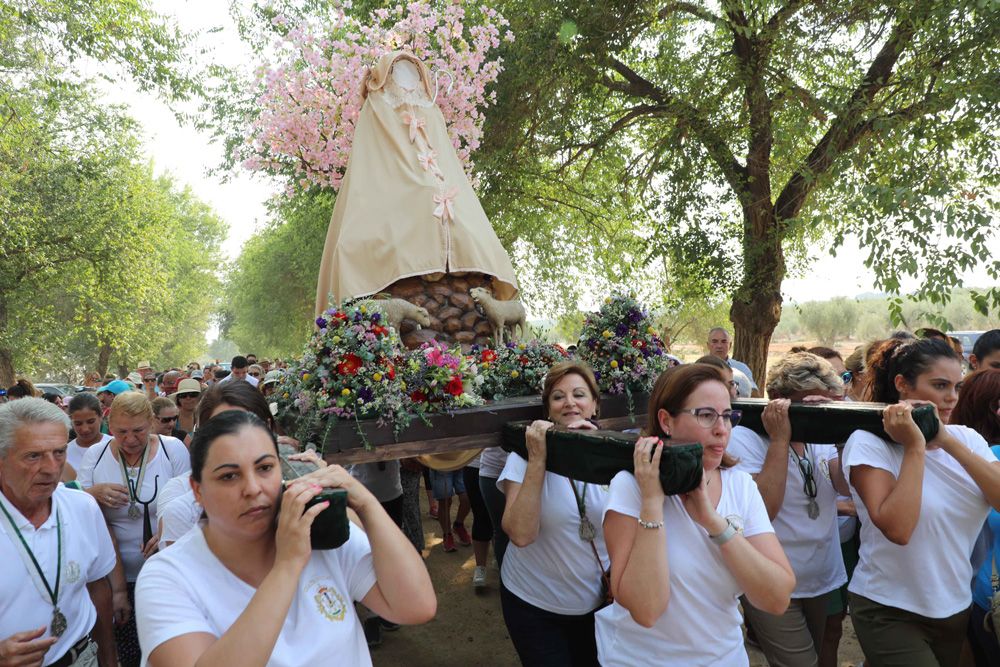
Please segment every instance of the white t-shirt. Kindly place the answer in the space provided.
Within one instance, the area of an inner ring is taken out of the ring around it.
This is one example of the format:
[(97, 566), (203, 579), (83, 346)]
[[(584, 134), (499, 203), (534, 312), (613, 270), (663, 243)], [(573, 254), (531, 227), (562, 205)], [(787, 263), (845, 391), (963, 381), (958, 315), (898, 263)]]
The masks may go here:
[[(345, 544), (334, 550), (314, 551), (299, 579), (299, 585), (267, 665), (273, 667), (332, 664), (370, 667), (371, 662), (362, 627), (352, 602), (362, 600), (377, 583), (369, 541), (361, 529), (351, 524), (350, 537)], [(144, 666), (152, 650), (168, 640), (188, 633), (208, 633), (219, 638), (229, 629), (249, 604), (257, 590), (236, 576), (221, 563), (208, 547), (201, 529), (191, 531), (169, 548), (153, 556), (142, 570), (136, 588), (136, 618)]]
[(244, 377), (239, 380), (233, 375), (231, 374), (227, 376), (218, 382), (221, 384), (236, 381), (245, 381), (251, 384), (252, 386), (257, 387), (260, 380), (248, 374)]
[[(520, 599), (536, 607), (556, 614), (579, 615), (591, 612), (601, 603), (601, 571), (590, 543), (579, 537), (580, 516), (576, 498), (568, 477), (546, 471), (540, 498), (541, 509), (538, 535), (533, 544), (520, 548), (512, 542), (508, 545), (501, 571), (502, 584)], [(596, 530), (595, 544), (603, 567), (607, 570), (609, 561), (603, 535), (602, 518), (607, 499), (607, 488), (598, 485), (573, 482), (581, 495), (586, 487), (586, 514)], [(527, 468), (527, 461), (519, 455), (511, 453), (496, 485), (502, 490), (505, 479), (522, 484)]]
[(509, 454), (499, 446), (484, 449), (481, 455), (480, 462), (480, 477), (486, 477), (492, 479), (498, 478), (504, 467)]
[[(926, 452), (919, 519), (908, 544), (903, 546), (890, 542), (873, 523), (866, 507), (852, 484), (851, 488), (861, 525), (860, 559), (849, 586), (851, 592), (883, 604), (932, 618), (945, 618), (968, 608), (971, 603), (971, 583), (973, 575), (970, 555), (990, 508), (982, 492), (958, 462), (943, 450), (933, 449)], [(863, 465), (886, 470), (898, 479), (903, 459), (903, 447), (863, 431), (855, 431), (848, 440), (843, 455), (844, 470), (849, 479), (852, 467)], [(980, 435), (968, 427), (947, 425), (948, 432), (976, 454), (996, 464), (996, 458)]]
[[(51, 497), (58, 514), (63, 545), (62, 570), (58, 595), (59, 609), (67, 618), (67, 630), (47, 652), (43, 664), (50, 664), (61, 657), (93, 627), (98, 615), (85, 585), (109, 575), (116, 562), (115, 552), (107, 526), (95, 500), (86, 493), (59, 485)], [(53, 611), (51, 599), (30, 560), (25, 565), (19, 539), (5, 517), (0, 514), (0, 561), (5, 572), (0, 577), (0, 638), (6, 638), (16, 633), (51, 625)], [(53, 511), (45, 522), (37, 529), (0, 493), (0, 500), (31, 549), (51, 587), (55, 585), (57, 557), (57, 512)], [(51, 636), (47, 629), (43, 639)]]
[(158, 494), (156, 503), (158, 515), (162, 516), (166, 508), (173, 500), (182, 496), (191, 490), (190, 480), (191, 470), (187, 471), (170, 479), (165, 485), (162, 485)]
[[(786, 485), (783, 504), (773, 522), (773, 529), (783, 548), (796, 577), (796, 585), (791, 598), (809, 598), (819, 596), (842, 586), (847, 580), (839, 538), (837, 511), (837, 494), (830, 477), (829, 460), (838, 458), (834, 445), (808, 444), (805, 451), (812, 464), (817, 490), (816, 501), (819, 507), (819, 517), (810, 520), (808, 513), (808, 497), (805, 493), (803, 475), (793, 452), (788, 452)], [(770, 441), (745, 427), (737, 426), (733, 430), (726, 451), (740, 460), (736, 468), (753, 475), (762, 470)]]
[(78, 472), (84, 455), (90, 447), (101, 447), (112, 439), (112, 436), (105, 434), (101, 434), (101, 439), (97, 442), (89, 447), (83, 447), (79, 445), (76, 438), (68, 443), (66, 455), (66, 461), (74, 470)]
[[(172, 478), (190, 470), (189, 452), (181, 441), (169, 436), (159, 436), (161, 444), (148, 462), (142, 486), (137, 493), (139, 500), (151, 500), (149, 511), (151, 526), (155, 534), (158, 525), (156, 496), (159, 490)], [(113, 509), (103, 508), (104, 515), (117, 540), (127, 582), (134, 582), (144, 562), (142, 551), (142, 542), (144, 523), (142, 504), (138, 505), (140, 516), (135, 519), (129, 518), (127, 505)], [(84, 489), (102, 483), (123, 484), (121, 465), (112, 453), (109, 445), (98, 447), (90, 447), (82, 462), (78, 478)], [(138, 477), (138, 468), (129, 469), (129, 477), (135, 481)]]
[[(595, 614), (598, 657), (602, 665), (629, 667), (648, 664), (726, 667), (747, 667), (749, 660), (744, 645), (737, 599), (743, 592), (723, 561), (720, 548), (711, 542), (706, 531), (692, 520), (684, 508), (681, 496), (667, 496), (664, 502), (664, 527), (661, 531), (667, 544), (667, 556), (670, 572), (670, 600), (666, 611), (651, 628), (643, 628), (631, 618), (629, 611), (616, 602)], [(745, 537), (773, 532), (762, 498), (752, 478), (745, 472), (728, 469), (721, 471), (722, 493), (716, 510), (742, 529)], [(631, 472), (622, 471), (612, 480), (607, 508), (630, 517), (639, 518), (642, 501), (639, 486)]]
[(158, 545), (160, 549), (164, 549), (168, 543), (176, 542), (198, 524), (203, 511), (200, 505), (195, 498), (193, 490), (189, 489), (185, 494), (175, 498), (158, 511), (161, 527), (160, 539)]

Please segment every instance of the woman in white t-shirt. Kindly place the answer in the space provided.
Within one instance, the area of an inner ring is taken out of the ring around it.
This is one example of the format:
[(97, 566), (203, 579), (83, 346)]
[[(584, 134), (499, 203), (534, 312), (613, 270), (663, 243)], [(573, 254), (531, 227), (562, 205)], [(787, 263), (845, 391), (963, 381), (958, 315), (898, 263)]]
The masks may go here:
[(603, 604), (602, 575), (608, 565), (601, 524), (607, 494), (606, 487), (580, 482), (546, 470), (546, 430), (555, 424), (566, 428), (595, 429), (591, 420), (598, 411), (598, 387), (591, 368), (580, 362), (561, 362), (550, 369), (543, 385), (542, 402), (548, 421), (533, 421), (526, 434), (528, 460), (511, 452), (496, 484), (507, 498), (501, 526), (510, 539), (501, 568), (501, 605), (508, 632), (523, 665), (553, 667), (598, 665), (594, 635), (594, 611)]
[(853, 432), (845, 446), (843, 464), (861, 521), (861, 557), (849, 586), (852, 620), (866, 658), (871, 665), (956, 665), (959, 659), (971, 603), (972, 549), (991, 507), (1000, 509), (1000, 465), (979, 433), (962, 426), (942, 426), (935, 438), (928, 443), (914, 422), (911, 410), (921, 403), (933, 403), (943, 425), (949, 422), (963, 378), (960, 359), (948, 344), (938, 339), (903, 341), (892, 339), (879, 343), (870, 356), (867, 399), (890, 404), (884, 411), (883, 423), (892, 443), (864, 431)]
[(76, 437), (67, 445), (66, 460), (62, 477), (63, 481), (70, 481), (76, 479), (84, 455), (89, 447), (103, 445), (111, 440), (111, 436), (101, 432), (103, 409), (99, 399), (92, 393), (86, 392), (75, 395), (69, 402), (68, 414)]
[[(596, 626), (600, 663), (606, 667), (655, 664), (695, 666), (744, 667), (750, 663), (743, 642), (738, 597), (742, 592), (759, 609), (778, 615), (786, 610), (796, 579), (770, 524), (760, 493), (748, 473), (732, 469), (735, 462), (726, 452), (733, 422), (738, 422), (740, 413), (731, 409), (730, 394), (721, 370), (703, 363), (670, 368), (657, 381), (650, 398), (648, 436), (637, 440), (634, 458), (635, 474), (623, 471), (612, 480), (604, 524), (609, 553), (614, 604), (596, 613)], [(703, 476), (699, 488), (679, 496), (665, 496), (658, 476), (664, 437), (674, 443), (700, 442), (703, 447)]]
[[(436, 598), (424, 562), (374, 496), (340, 466), (327, 467), (288, 483), (283, 493), (276, 438), (252, 413), (232, 410), (199, 425), (192, 444), (192, 489), (207, 518), (200, 525), (147, 563), (138, 581), (136, 610), (144, 661), (150, 667), (190, 667), (199, 663), (215, 667), (255, 665), (278, 667), (335, 663), (356, 666), (372, 665), (364, 634), (353, 604), (355, 600), (395, 623), (424, 623), (436, 614)], [(349, 505), (360, 518), (364, 531), (352, 525), (349, 540), (335, 550), (312, 551), (310, 543), (311, 524), (328, 503), (320, 503), (306, 510), (306, 504), (325, 488), (345, 488)]]
[(762, 611), (748, 601), (744, 601), (744, 613), (771, 667), (792, 667), (816, 665), (822, 648), (827, 615), (829, 593), (846, 583), (847, 577), (840, 547), (837, 502), (837, 492), (850, 493), (840, 469), (837, 448), (832, 444), (792, 442), (788, 413), (791, 402), (821, 402), (843, 398), (843, 382), (828, 360), (808, 352), (787, 354), (769, 368), (766, 387), (770, 401), (761, 418), (769, 437), (765, 438), (744, 427), (734, 427), (727, 451), (739, 460), (736, 468), (750, 474), (757, 484), (775, 532), (795, 573), (796, 583), (788, 609), (780, 616)]
[[(116, 611), (134, 607), (134, 583), (145, 560), (157, 550), (157, 495), (169, 479), (190, 470), (190, 461), (187, 449), (181, 441), (171, 437), (155, 435), (152, 431), (153, 412), (150, 402), (143, 393), (128, 391), (116, 396), (109, 411), (108, 422), (113, 439), (104, 445), (90, 447), (84, 456), (78, 478), (82, 487), (98, 501), (112, 534), (126, 584), (122, 591), (118, 567), (111, 580), (115, 596), (127, 595), (127, 603), (115, 600)], [(115, 627), (116, 640), (120, 662), (125, 667), (137, 666), (141, 657), (133, 618)]]

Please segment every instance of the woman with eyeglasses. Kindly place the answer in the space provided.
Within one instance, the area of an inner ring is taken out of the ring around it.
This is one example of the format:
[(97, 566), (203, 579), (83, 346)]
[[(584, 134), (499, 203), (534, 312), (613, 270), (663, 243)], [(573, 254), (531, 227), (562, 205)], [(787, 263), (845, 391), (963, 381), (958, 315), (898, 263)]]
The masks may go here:
[[(993, 595), (992, 578), (995, 571), (1000, 571), (1000, 512), (992, 509), (987, 520), (988, 532), (992, 538), (989, 555), (983, 563), (973, 581), (973, 604), (970, 611), (969, 632), (970, 645), (976, 655), (976, 665), (1000, 666), (1000, 647), (990, 615)], [(993, 455), (1000, 459), (1000, 368), (986, 368), (966, 376), (959, 398), (952, 413), (950, 423), (969, 427), (981, 435), (990, 444)]]
[(196, 423), (196, 417), (195, 413), (202, 394), (202, 388), (200, 382), (193, 378), (186, 378), (179, 382), (176, 393), (170, 396), (178, 408), (177, 428), (192, 434), (195, 429)]
[(259, 381), (262, 379), (264, 373), (262, 367), (257, 364), (251, 364), (248, 368), (247, 375)]
[[(772, 528), (761, 495), (749, 474), (735, 469), (736, 461), (726, 452), (732, 429), (742, 415), (731, 408), (729, 388), (721, 370), (704, 363), (671, 368), (659, 377), (650, 396), (646, 436), (636, 441), (633, 473), (622, 471), (612, 481), (603, 524), (611, 563), (611, 583), (616, 602), (595, 615), (600, 663), (606, 667), (654, 664), (725, 667), (745, 667), (749, 661), (743, 642), (738, 597), (743, 592), (757, 608), (778, 615), (786, 610), (796, 579)], [(673, 442), (703, 444), (703, 474), (700, 486), (687, 494), (665, 497), (658, 475), (663, 447)]]
[[(127, 602), (115, 600), (115, 610), (134, 608), (135, 581), (144, 563), (157, 549), (157, 494), (170, 479), (191, 470), (189, 454), (183, 442), (167, 435), (160, 435), (153, 430), (154, 415), (152, 406), (142, 393), (129, 391), (120, 394), (113, 400), (108, 417), (112, 439), (106, 445), (89, 447), (83, 458), (77, 480), (99, 503), (109, 526), (127, 584), (126, 591), (115, 591), (116, 596), (127, 592)], [(136, 667), (141, 659), (134, 617), (115, 628), (119, 657), (122, 667)]]
[[(970, 586), (973, 576), (970, 554), (991, 507), (1000, 507), (1000, 464), (981, 435), (970, 428), (950, 423), (963, 380), (961, 361), (949, 344), (937, 339), (907, 340), (891, 339), (882, 342), (870, 353), (868, 399), (889, 404), (883, 412), (883, 424), (891, 442), (858, 430), (847, 441), (842, 459), (861, 522), (861, 558), (849, 586), (852, 620), (867, 661), (874, 665), (957, 665), (965, 637), (972, 599)], [(942, 424), (936, 436), (928, 442), (913, 420), (912, 409), (927, 402), (933, 405)]]
[(150, 402), (154, 413), (153, 429), (154, 433), (165, 436), (170, 436), (183, 442), (185, 446), (189, 447), (191, 438), (188, 432), (178, 427), (178, 406), (168, 397), (158, 397)]
[(792, 402), (821, 402), (842, 399), (843, 384), (834, 367), (826, 360), (810, 352), (795, 352), (787, 355), (769, 368), (766, 387), (770, 401), (761, 418), (769, 437), (763, 437), (744, 427), (734, 427), (728, 451), (740, 460), (736, 468), (745, 471), (754, 478), (778, 539), (795, 574), (796, 584), (787, 610), (779, 616), (760, 609), (748, 600), (744, 604), (744, 613), (771, 667), (816, 665), (822, 649), (830, 594), (846, 583), (847, 577), (840, 547), (837, 498), (839, 493), (850, 494), (840, 470), (838, 452), (833, 444), (792, 442), (788, 411)]

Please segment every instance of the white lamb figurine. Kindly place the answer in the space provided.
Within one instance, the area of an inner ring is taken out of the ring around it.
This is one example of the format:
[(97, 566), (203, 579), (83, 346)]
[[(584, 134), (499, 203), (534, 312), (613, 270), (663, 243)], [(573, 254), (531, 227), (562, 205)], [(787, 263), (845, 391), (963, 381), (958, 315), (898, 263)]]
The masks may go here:
[(520, 337), (523, 338), (525, 334), (526, 318), (524, 307), (518, 300), (502, 301), (496, 300), (485, 288), (477, 287), (470, 289), (471, 297), (482, 310), (486, 318), (490, 323), (493, 329), (495, 343), (497, 347), (503, 345), (504, 327), (510, 327), (510, 334), (512, 339), (515, 326), (519, 327)]
[(417, 323), (418, 328), (431, 325), (429, 313), (426, 309), (399, 298), (390, 298), (388, 299), (374, 301), (374, 305), (384, 313), (386, 325), (393, 327), (398, 332), (403, 319), (410, 319)]

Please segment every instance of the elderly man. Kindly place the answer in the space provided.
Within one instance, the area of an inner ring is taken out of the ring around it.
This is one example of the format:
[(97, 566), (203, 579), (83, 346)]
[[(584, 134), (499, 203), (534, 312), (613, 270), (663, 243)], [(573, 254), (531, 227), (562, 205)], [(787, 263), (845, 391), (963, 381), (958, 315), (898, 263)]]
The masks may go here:
[(62, 410), (42, 399), (28, 398), (0, 406), (0, 562), (4, 565), (0, 580), (0, 667), (17, 665), (44, 666), (95, 665), (113, 667), (118, 663), (114, 640), (112, 591), (108, 577), (117, 563), (112, 539), (97, 503), (87, 494), (59, 484), (66, 456), (69, 422)]
[(709, 331), (707, 347), (710, 354), (719, 358), (726, 362), (730, 368), (740, 371), (749, 379), (754, 395), (758, 395), (759, 391), (758, 387), (754, 379), (752, 372), (748, 366), (742, 362), (729, 357), (729, 353), (731, 344), (730, 340), (730, 336), (727, 330), (721, 327), (715, 327)]

